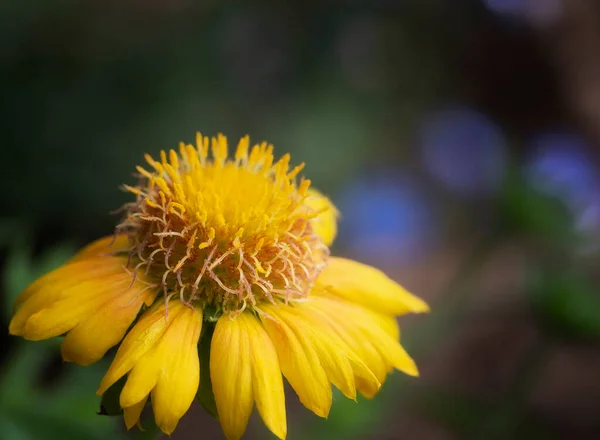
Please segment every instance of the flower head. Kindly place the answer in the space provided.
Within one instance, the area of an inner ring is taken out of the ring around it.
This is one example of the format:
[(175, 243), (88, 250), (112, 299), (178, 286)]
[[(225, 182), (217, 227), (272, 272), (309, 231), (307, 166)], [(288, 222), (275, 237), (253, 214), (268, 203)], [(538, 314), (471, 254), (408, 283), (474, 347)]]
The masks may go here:
[(209, 139), (200, 137), (197, 148), (181, 144), (179, 156), (173, 151), (161, 154), (161, 162), (145, 156), (152, 172), (138, 166), (142, 179), (140, 186), (125, 188), (137, 196), (136, 202), (129, 205), (127, 216), (117, 229), (128, 236), (131, 246), (130, 255), (136, 263), (135, 270), (143, 270), (145, 275), (161, 285), (165, 297), (178, 296), (183, 303), (198, 306), (202, 309), (212, 307), (216, 314), (236, 315), (261, 303), (282, 300), (286, 302), (304, 299), (325, 264), (328, 249), (310, 225), (321, 212), (304, 203), (309, 195), (310, 180), (303, 180), (297, 185), (296, 178), (303, 166), (289, 168), (289, 154), (275, 163), (271, 147), (264, 143), (249, 150), (249, 137), (242, 139), (233, 158), (229, 161), (226, 138), (220, 135), (212, 142), (212, 158), (209, 154)]
[[(179, 152), (162, 152), (158, 161), (146, 155), (147, 168), (138, 167), (139, 185), (124, 188), (135, 196), (113, 238), (100, 239), (79, 252), (69, 263), (34, 282), (20, 295), (9, 332), (35, 341), (66, 334), (62, 346), (63, 359), (85, 365), (96, 361), (120, 341), (117, 353), (98, 390), (99, 396), (126, 375), (119, 399), (128, 429), (137, 424), (150, 395), (156, 422), (165, 433), (171, 433), (196, 396), (202, 373), (210, 376), (218, 418), (228, 439), (242, 437), (254, 404), (268, 428), (281, 439), (287, 433), (282, 373), (303, 404), (319, 416), (327, 417), (332, 401), (331, 383), (352, 400), (358, 392), (372, 398), (393, 367), (416, 377), (417, 367), (399, 343), (399, 331), (395, 315), (429, 310), (425, 303), (409, 293), (378, 270), (353, 261), (330, 256), (328, 247), (335, 237), (337, 211), (328, 199), (310, 187), (310, 181), (299, 177), (304, 166), (290, 167), (288, 154), (275, 162), (272, 147), (264, 143), (251, 148), (248, 137), (243, 138), (231, 158), (224, 135), (211, 139), (198, 135), (196, 146), (180, 144)], [(198, 343), (210, 345), (209, 371), (200, 371)]]

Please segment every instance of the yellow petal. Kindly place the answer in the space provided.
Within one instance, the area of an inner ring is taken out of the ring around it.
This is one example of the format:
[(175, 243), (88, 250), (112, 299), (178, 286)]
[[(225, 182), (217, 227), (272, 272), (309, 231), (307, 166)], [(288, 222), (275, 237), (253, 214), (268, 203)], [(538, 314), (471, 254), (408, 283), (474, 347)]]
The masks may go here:
[[(418, 370), (414, 362), (397, 340), (393, 339), (386, 331), (370, 311), (354, 304), (324, 298), (318, 301), (313, 302), (314, 307), (329, 315), (331, 320), (337, 322), (338, 326), (354, 332), (352, 336), (358, 346), (364, 348), (371, 345), (385, 362), (386, 367), (393, 367), (411, 376), (418, 376)], [(381, 382), (383, 377), (377, 376)], [(369, 362), (364, 362), (370, 367)]]
[(344, 347), (331, 337), (330, 333), (321, 328), (317, 327), (305, 314), (301, 303), (296, 307), (280, 307), (277, 313), (297, 334), (303, 334), (315, 350), (319, 358), (321, 364), (326, 373), (329, 380), (347, 397), (354, 400), (356, 399), (356, 390), (353, 371), (348, 358), (348, 351)]
[[(21, 334), (25, 339), (37, 341), (54, 337), (61, 335), (72, 329), (81, 321), (87, 318), (106, 298), (100, 296), (94, 299), (85, 298), (79, 301), (67, 300), (57, 302), (50, 307), (37, 311), (29, 316), (22, 329)], [(108, 292), (100, 292), (103, 294)]]
[(282, 375), (276, 351), (274, 345), (258, 319), (247, 313), (240, 315), (237, 319), (245, 319), (250, 348), (250, 354), (252, 373), (252, 384), (254, 397), (258, 411), (267, 427), (280, 439), (285, 439), (287, 432), (285, 399)]
[(315, 212), (320, 213), (317, 217), (312, 220), (311, 223), (315, 232), (324, 242), (328, 247), (332, 244), (337, 234), (337, 223), (338, 211), (331, 201), (319, 192), (310, 188), (308, 196), (304, 202), (311, 212)]
[(141, 283), (136, 283), (117, 297), (107, 301), (90, 316), (81, 322), (66, 335), (62, 343), (61, 351), (64, 361), (74, 362), (80, 365), (88, 365), (102, 358), (109, 349), (120, 342), (138, 314), (143, 304), (149, 305), (154, 299), (157, 291), (149, 289)]
[(181, 417), (187, 412), (193, 401), (198, 390), (200, 370), (198, 352), (198, 343), (202, 326), (202, 312), (192, 307), (183, 306), (182, 310), (172, 322), (162, 338), (159, 349), (162, 353), (162, 369), (155, 388), (152, 392), (152, 404), (156, 422), (163, 432), (170, 435), (176, 427)]
[(380, 389), (381, 385), (374, 386), (374, 382), (367, 379), (360, 377), (356, 377), (356, 385), (357, 389), (365, 398), (370, 399), (374, 398)]
[(129, 372), (133, 367), (148, 350), (154, 347), (166, 330), (170, 323), (174, 322), (184, 306), (178, 301), (170, 301), (168, 308), (168, 320), (165, 312), (165, 308), (162, 302), (157, 303), (150, 309), (143, 314), (135, 325), (129, 332), (121, 344), (112, 363), (100, 384), (97, 394), (102, 395), (106, 390), (123, 376)]
[(383, 314), (398, 315), (409, 313), (420, 313), (429, 311), (428, 305), (421, 299), (410, 293), (377, 269), (351, 260), (335, 257), (331, 257), (317, 280), (317, 290), (323, 289), (339, 297)]
[(132, 405), (133, 406), (123, 408), (124, 415), (124, 419), (126, 426), (128, 430), (132, 428), (139, 422), (140, 416), (144, 408), (147, 401), (147, 396), (136, 404)]
[(29, 286), (20, 294), (15, 303), (16, 312), (10, 323), (9, 330), (11, 334), (28, 337), (23, 334), (26, 323), (32, 315), (55, 306), (57, 302), (72, 299), (77, 301), (111, 294), (117, 288), (122, 291), (131, 284), (132, 277), (122, 268), (127, 259), (112, 257), (91, 259), (64, 265), (40, 278)]
[(396, 316), (383, 314), (364, 308), (362, 310), (366, 313), (370, 315), (373, 320), (394, 340), (399, 340), (400, 336), (400, 330)]
[(278, 315), (278, 306), (266, 305), (260, 308), (265, 313), (260, 315), (261, 320), (267, 332), (275, 347), (283, 374), (298, 395), (301, 403), (320, 417), (327, 417), (332, 403), (332, 391), (326, 374), (320, 362), (317, 352), (306, 336), (295, 331)]
[(235, 320), (226, 315), (221, 316), (216, 325), (211, 343), (210, 362), (210, 372), (214, 396), (220, 422), (226, 437), (230, 440), (237, 440), (244, 434), (253, 406), (252, 370), (250, 361), (251, 357), (250, 344), (245, 314), (241, 313)]
[(342, 303), (326, 298), (313, 297), (312, 301), (306, 303), (305, 307), (309, 308), (311, 312), (320, 317), (321, 320), (328, 325), (333, 332), (353, 351), (374, 375), (376, 379), (380, 384), (384, 381), (388, 371), (387, 363), (375, 346), (373, 342), (364, 337), (360, 330), (346, 313)]
[(161, 372), (163, 360), (163, 353), (160, 349), (160, 342), (156, 342), (155, 346), (151, 348), (142, 356), (128, 373), (126, 382), (120, 394), (120, 406), (123, 408), (133, 406), (142, 399), (147, 398), (156, 385)]
[(101, 238), (89, 244), (76, 253), (76, 255), (71, 258), (70, 262), (72, 262), (94, 257), (109, 256), (124, 252), (130, 248), (129, 240), (126, 234), (118, 234), (117, 236), (113, 235)]
[[(62, 335), (99, 312), (103, 305), (121, 301), (123, 296), (142, 298), (138, 303), (137, 311), (130, 307), (128, 317), (132, 321), (143, 301), (149, 299), (148, 294), (142, 295), (144, 291), (148, 290), (147, 286), (138, 281), (133, 282), (132, 277), (123, 269), (121, 260), (112, 257), (84, 261), (86, 264), (73, 264), (65, 266), (64, 277), (57, 279), (53, 282), (46, 282), (34, 286), (35, 291), (16, 312), (8, 330), (13, 334), (17, 334), (31, 340), (40, 340)], [(90, 262), (95, 262), (105, 269), (103, 273), (97, 273), (89, 278), (82, 281), (75, 276), (69, 278), (69, 274), (75, 275), (71, 266), (82, 269), (88, 267)], [(91, 349), (96, 352), (102, 351), (102, 347)], [(107, 341), (98, 341), (99, 345), (106, 345)], [(83, 359), (88, 357), (83, 353)], [(53, 278), (51, 273), (48, 278)]]
[(348, 358), (351, 367), (354, 374), (356, 390), (365, 395), (369, 394), (373, 397), (380, 389), (382, 384), (368, 367), (356, 354), (352, 353)]
[(392, 354), (390, 357), (392, 359), (391, 363), (393, 367), (406, 374), (415, 377), (419, 377), (419, 373), (418, 368), (415, 362), (412, 358), (400, 344), (395, 344), (395, 348), (397, 349), (397, 353)]
[[(337, 348), (343, 352), (352, 369), (355, 381), (356, 389), (364, 395), (368, 394), (372, 397), (381, 387), (380, 381), (363, 360), (363, 356), (379, 374), (383, 381), (386, 371), (385, 362), (374, 347), (369, 342), (361, 344), (362, 339), (358, 333), (346, 330), (343, 325), (339, 324), (329, 316), (344, 312), (330, 307), (327, 314), (314, 307), (314, 302), (328, 301), (320, 297), (312, 297), (310, 301), (298, 304), (295, 308), (304, 318), (308, 320), (315, 331), (328, 335)], [(343, 321), (343, 315), (340, 315)]]

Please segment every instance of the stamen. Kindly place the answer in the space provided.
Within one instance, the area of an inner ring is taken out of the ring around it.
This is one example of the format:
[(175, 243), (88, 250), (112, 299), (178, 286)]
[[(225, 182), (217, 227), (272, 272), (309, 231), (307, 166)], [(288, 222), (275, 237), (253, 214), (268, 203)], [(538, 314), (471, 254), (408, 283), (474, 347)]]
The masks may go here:
[(198, 288), (201, 280), (208, 267), (217, 248), (216, 245), (212, 250), (211, 252), (205, 260), (204, 264), (200, 273), (196, 279), (193, 286), (194, 290), (192, 291), (195, 292)]
[(168, 304), (171, 298), (176, 295), (176, 293), (172, 293), (168, 295), (165, 295), (165, 316), (167, 323), (169, 319), (169, 311)]
[(152, 263), (154, 259), (154, 256), (161, 252), (163, 252), (165, 251), (161, 248), (157, 248), (159, 249), (155, 249), (149, 256), (147, 261), (146, 274), (147, 275)]
[(321, 213), (305, 206), (310, 181), (298, 178), (305, 165), (290, 166), (290, 155), (285, 155), (275, 162), (272, 145), (265, 142), (251, 147), (247, 135), (241, 139), (232, 158), (228, 158), (227, 139), (221, 135), (209, 139), (198, 133), (195, 146), (179, 143), (177, 150), (161, 151), (159, 161), (145, 155), (148, 169), (138, 167), (140, 182), (136, 187), (125, 186), (125, 190), (135, 195), (136, 201), (124, 205), (125, 217), (116, 229), (116, 233), (126, 233), (131, 243), (128, 266), (133, 265), (132, 283), (140, 279), (137, 272), (144, 266), (145, 279), (153, 280), (151, 284), (162, 288), (166, 307), (171, 297), (178, 296), (182, 303), (190, 307), (212, 305), (221, 313), (228, 313), (233, 317), (250, 307), (257, 311), (261, 302), (277, 303), (302, 300), (308, 295), (329, 254), (328, 249), (313, 231), (311, 220)]

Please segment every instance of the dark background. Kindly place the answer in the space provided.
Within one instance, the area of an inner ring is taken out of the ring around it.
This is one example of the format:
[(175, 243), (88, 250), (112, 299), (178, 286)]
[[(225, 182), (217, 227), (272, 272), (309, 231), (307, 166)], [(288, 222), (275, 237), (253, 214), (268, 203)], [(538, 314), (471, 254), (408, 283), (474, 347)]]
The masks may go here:
[[(4, 323), (8, 323), (14, 298), (35, 277), (60, 264), (87, 241), (111, 233), (118, 218), (109, 213), (128, 200), (118, 185), (135, 182), (131, 174), (145, 152), (152, 154), (194, 140), (196, 130), (210, 136), (223, 131), (233, 144), (246, 132), (255, 141), (269, 140), (279, 155), (290, 151), (294, 162), (306, 161), (306, 174), (342, 211), (339, 237), (332, 251), (378, 266), (431, 304), (430, 315), (401, 318), (403, 342), (419, 363), (422, 377), (417, 381), (394, 373), (376, 400), (355, 403), (338, 396), (326, 423), (301, 408), (294, 393), (288, 393), (289, 439), (600, 439), (600, 296), (597, 289), (600, 251), (600, 175), (597, 170), (600, 140), (600, 3), (594, 0), (367, 0), (245, 3), (183, 0), (6, 1), (0, 4), (1, 158), (0, 248)], [(97, 415), (96, 388), (108, 361), (85, 369), (61, 363), (57, 341), (29, 343), (4, 335), (0, 360), (0, 437), (11, 440), (120, 438), (121, 422)], [(218, 424), (194, 406), (172, 438), (222, 438)], [(246, 437), (260, 439), (269, 435), (255, 416)]]

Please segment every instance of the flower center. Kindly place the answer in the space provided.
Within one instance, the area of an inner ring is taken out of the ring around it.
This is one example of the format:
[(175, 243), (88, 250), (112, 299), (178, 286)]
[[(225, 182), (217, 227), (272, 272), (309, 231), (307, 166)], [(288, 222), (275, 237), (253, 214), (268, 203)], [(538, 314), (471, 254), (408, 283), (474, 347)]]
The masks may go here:
[(134, 276), (141, 270), (162, 286), (166, 299), (178, 294), (183, 302), (216, 307), (218, 313), (237, 313), (262, 301), (291, 301), (305, 298), (326, 262), (328, 249), (313, 229), (312, 222), (320, 213), (309, 208), (306, 203), (310, 180), (301, 179), (297, 184), (297, 177), (304, 165), (290, 169), (288, 154), (275, 163), (271, 146), (264, 143), (249, 149), (249, 137), (241, 138), (234, 158), (228, 158), (227, 139), (221, 135), (211, 140), (198, 134), (196, 146), (180, 144), (179, 156), (173, 149), (167, 154), (162, 150), (160, 163), (145, 155), (151, 171), (137, 167), (141, 179), (137, 187), (125, 186), (126, 190), (136, 195), (136, 201), (127, 205), (127, 215), (116, 231), (129, 234), (131, 265), (135, 266)]

